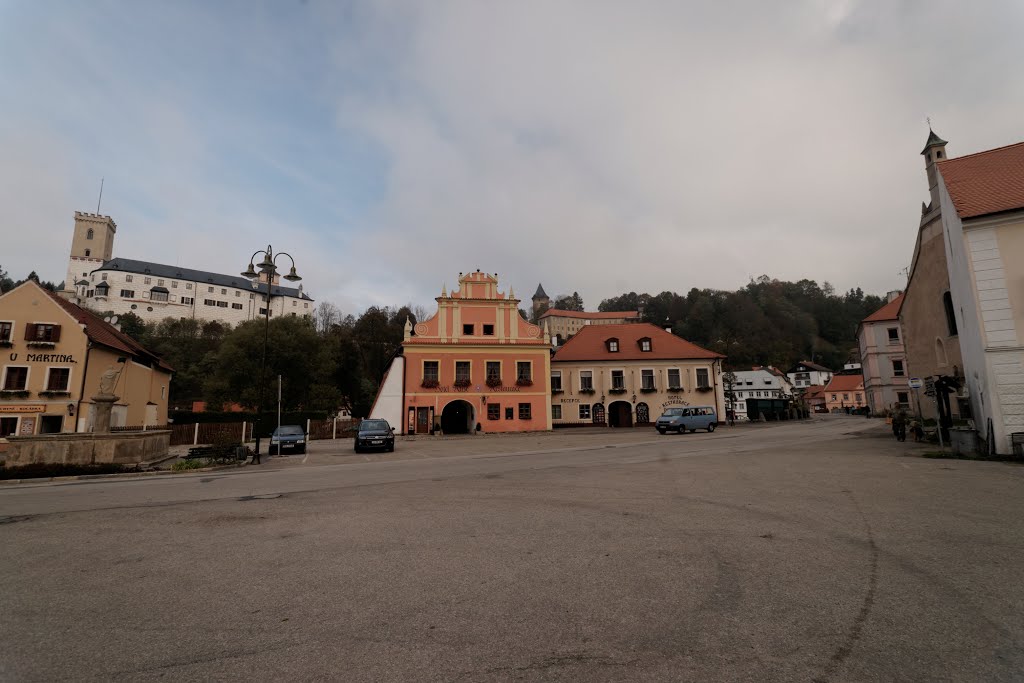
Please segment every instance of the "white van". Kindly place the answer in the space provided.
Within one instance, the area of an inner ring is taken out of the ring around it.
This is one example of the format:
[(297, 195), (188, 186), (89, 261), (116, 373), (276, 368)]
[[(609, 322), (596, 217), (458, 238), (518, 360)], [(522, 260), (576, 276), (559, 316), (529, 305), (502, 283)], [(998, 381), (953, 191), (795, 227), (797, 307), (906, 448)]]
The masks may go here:
[(694, 406), (690, 407), (670, 407), (657, 420), (655, 425), (658, 432), (664, 435), (668, 430), (676, 431), (681, 434), (688, 430), (693, 433), (697, 429), (705, 429), (709, 432), (714, 432), (718, 421), (715, 407), (710, 406)]

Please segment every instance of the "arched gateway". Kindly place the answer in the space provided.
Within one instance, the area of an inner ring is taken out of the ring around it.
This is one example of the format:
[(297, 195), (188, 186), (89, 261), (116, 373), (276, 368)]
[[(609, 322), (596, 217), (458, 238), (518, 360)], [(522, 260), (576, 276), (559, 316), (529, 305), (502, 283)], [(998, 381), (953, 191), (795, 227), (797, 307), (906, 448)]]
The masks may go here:
[(462, 400), (453, 400), (444, 407), (441, 417), (441, 425), (442, 431), (446, 434), (462, 434), (471, 433), (475, 426), (475, 412), (473, 407), (469, 402)]

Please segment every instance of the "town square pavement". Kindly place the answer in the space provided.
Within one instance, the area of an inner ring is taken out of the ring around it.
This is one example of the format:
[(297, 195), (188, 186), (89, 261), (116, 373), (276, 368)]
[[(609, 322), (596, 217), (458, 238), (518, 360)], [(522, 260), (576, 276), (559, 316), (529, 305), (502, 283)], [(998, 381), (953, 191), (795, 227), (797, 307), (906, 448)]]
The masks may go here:
[(648, 429), (400, 440), (395, 454), (357, 456), (346, 441), (316, 443), (309, 453), (230, 471), (0, 486), (0, 680), (680, 681), (1024, 681), (1024, 468), (1016, 464), (923, 458), (928, 447), (896, 442), (879, 421), (841, 416), (799, 422), (723, 427), (714, 433), (660, 436)]

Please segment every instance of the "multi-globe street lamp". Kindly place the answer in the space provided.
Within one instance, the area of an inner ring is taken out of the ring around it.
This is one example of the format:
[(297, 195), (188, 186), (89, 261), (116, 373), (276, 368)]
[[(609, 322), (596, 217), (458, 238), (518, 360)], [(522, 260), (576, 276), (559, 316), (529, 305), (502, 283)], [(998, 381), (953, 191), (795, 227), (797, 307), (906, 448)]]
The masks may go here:
[[(293, 282), (303, 279), (297, 273), (293, 257), (285, 252), (274, 253), (272, 248), (269, 244), (265, 250), (258, 250), (251, 256), (247, 269), (241, 275), (252, 280), (258, 291), (258, 285), (261, 279), (265, 279), (266, 284), (264, 341), (259, 379), (259, 386), (256, 418), (254, 430), (256, 435), (254, 460), (258, 463), (260, 459), (260, 427), (265, 389), (265, 374), (269, 337), (270, 310), (273, 284), (278, 271), (276, 260), (282, 256), (287, 256), (291, 263), (290, 272), (282, 277), (287, 280)], [(264, 260), (255, 266), (259, 269), (258, 273), (254, 268), (254, 259), (262, 254)]]

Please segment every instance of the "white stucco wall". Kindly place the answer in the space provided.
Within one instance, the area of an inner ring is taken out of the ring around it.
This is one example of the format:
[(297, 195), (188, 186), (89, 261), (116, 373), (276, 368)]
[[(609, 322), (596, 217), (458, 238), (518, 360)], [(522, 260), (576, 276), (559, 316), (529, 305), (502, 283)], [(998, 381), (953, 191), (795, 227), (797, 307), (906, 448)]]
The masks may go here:
[(392, 362), (384, 378), (378, 395), (368, 417), (375, 419), (386, 419), (397, 433), (406, 433), (403, 414), (404, 396), (404, 375), (405, 357), (397, 356)]
[(989, 419), (996, 452), (1007, 455), (1011, 450), (1010, 434), (1024, 431), (1024, 351), (1017, 336), (1016, 321), (1024, 312), (1014, 310), (1009, 298), (1006, 280), (1007, 259), (1020, 259), (1021, 254), (1005, 254), (1000, 247), (999, 226), (1005, 219), (977, 219), (964, 225), (957, 213), (943, 181), (940, 185), (940, 199), (950, 277), (950, 289), (953, 300), (972, 411), (977, 429), (983, 438), (989, 435)]

